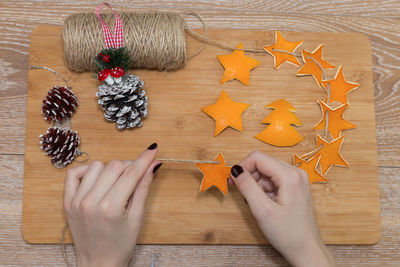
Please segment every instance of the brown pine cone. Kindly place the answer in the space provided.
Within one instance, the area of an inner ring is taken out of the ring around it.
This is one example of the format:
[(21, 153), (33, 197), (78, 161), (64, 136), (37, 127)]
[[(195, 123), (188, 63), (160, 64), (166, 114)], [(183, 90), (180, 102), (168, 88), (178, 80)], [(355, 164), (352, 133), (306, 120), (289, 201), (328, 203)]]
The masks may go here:
[(79, 104), (77, 98), (73, 92), (69, 88), (65, 87), (58, 87), (56, 86), (48, 92), (48, 94), (42, 102), (42, 113), (47, 121), (49, 122), (52, 120), (59, 122), (61, 122), (68, 117), (70, 118), (76, 109)]
[(48, 129), (45, 135), (40, 135), (40, 148), (46, 152), (51, 158), (53, 164), (60, 166), (66, 166), (71, 163), (75, 156), (77, 155), (80, 142), (80, 138), (76, 131), (73, 132), (69, 129), (63, 129), (55, 126)]

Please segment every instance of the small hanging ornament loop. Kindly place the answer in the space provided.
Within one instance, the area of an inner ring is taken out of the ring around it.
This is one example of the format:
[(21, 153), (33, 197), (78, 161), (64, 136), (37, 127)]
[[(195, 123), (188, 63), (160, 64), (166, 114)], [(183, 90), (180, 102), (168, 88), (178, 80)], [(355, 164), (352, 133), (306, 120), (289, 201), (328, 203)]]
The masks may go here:
[[(117, 49), (124, 46), (123, 43), (123, 25), (122, 20), (117, 12), (113, 10), (110, 4), (106, 3), (102, 3), (97, 6), (95, 14), (102, 26), (104, 38), (106, 49), (111, 48), (115, 48)], [(113, 34), (111, 34), (111, 31), (109, 27), (101, 17), (100, 12), (103, 5), (105, 5), (110, 8), (113, 12), (115, 17), (115, 22)]]
[(86, 163), (90, 158), (90, 157), (89, 153), (80, 151), (79, 148), (75, 151), (77, 152), (75, 153), (77, 157), (85, 155), (86, 157), (84, 159), (80, 160), (75, 159), (75, 162), (80, 163)]

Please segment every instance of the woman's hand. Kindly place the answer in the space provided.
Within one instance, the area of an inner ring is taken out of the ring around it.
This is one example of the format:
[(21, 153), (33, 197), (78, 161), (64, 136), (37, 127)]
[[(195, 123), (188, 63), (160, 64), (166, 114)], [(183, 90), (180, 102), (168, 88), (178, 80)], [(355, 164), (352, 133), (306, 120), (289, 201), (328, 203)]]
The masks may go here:
[(318, 228), (316, 224), (312, 208), (312, 201), (310, 193), (308, 177), (304, 171), (279, 160), (268, 156), (260, 152), (255, 151), (245, 158), (237, 165), (233, 166), (231, 172), (233, 181), (247, 201), (252, 212), (265, 236), (274, 247), (281, 252), (286, 259), (294, 266), (335, 266), (335, 261), (321, 240)]
[(100, 161), (94, 161), (88, 166), (80, 166), (68, 170), (65, 183), (64, 202), (64, 207), (75, 244), (78, 260), (78, 266), (127, 266), (132, 256), (140, 230), (146, 201), (152, 181), (154, 172), (161, 166), (160, 162), (154, 161), (157, 151), (157, 145), (155, 142), (134, 161), (126, 161), (112, 160), (106, 167)]

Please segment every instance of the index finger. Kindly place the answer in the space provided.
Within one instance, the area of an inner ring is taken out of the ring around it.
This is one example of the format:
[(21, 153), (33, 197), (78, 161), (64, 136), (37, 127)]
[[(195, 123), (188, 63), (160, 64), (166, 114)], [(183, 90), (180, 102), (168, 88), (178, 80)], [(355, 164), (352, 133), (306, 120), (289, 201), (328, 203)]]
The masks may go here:
[(279, 186), (286, 177), (288, 176), (287, 171), (288, 169), (296, 171), (294, 167), (286, 163), (265, 154), (259, 151), (254, 151), (251, 153), (238, 164), (243, 167), (252, 173), (257, 171), (262, 174), (271, 178), (274, 183)]
[(82, 165), (69, 169), (67, 172), (65, 181), (64, 192), (64, 209), (68, 209), (73, 198), (78, 190), (80, 183), (79, 179), (83, 177), (88, 168), (88, 165)]
[(120, 177), (115, 183), (108, 193), (106, 194), (105, 198), (120, 206), (128, 201), (130, 197), (135, 190), (138, 184), (147, 170), (154, 160), (156, 156), (157, 151), (157, 147), (156, 143), (153, 147), (151, 146), (143, 152), (141, 154), (132, 164), (127, 167)]

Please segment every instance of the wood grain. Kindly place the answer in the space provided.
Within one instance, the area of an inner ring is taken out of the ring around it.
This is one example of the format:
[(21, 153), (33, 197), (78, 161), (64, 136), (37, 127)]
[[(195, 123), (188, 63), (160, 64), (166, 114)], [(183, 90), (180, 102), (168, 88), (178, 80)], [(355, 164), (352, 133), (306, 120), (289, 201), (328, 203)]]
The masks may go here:
[[(399, 244), (400, 240), (399, 218), (400, 208), (398, 170), (391, 167), (400, 165), (400, 120), (398, 99), (399, 95), (400, 59), (400, 30), (397, 19), (388, 19), (388, 16), (398, 16), (400, 10), (398, 1), (278, 1), (230, 1), (229, 6), (221, 1), (167, 1), (155, 1), (150, 4), (146, 1), (108, 1), (127, 10), (143, 10), (147, 8), (166, 10), (183, 10), (189, 7), (199, 11), (210, 27), (226, 28), (275, 29), (294, 31), (323, 31), (360, 32), (366, 34), (371, 41), (374, 76), (379, 160), (381, 167), (379, 172), (381, 189), (382, 237), (380, 242), (373, 246), (329, 246), (334, 253), (340, 266), (398, 266), (400, 262)], [(62, 3), (51, 1), (1, 1), (0, 2), (0, 77), (2, 84), (0, 91), (0, 154), (20, 154), (21, 156), (1, 156), (0, 189), (0, 229), (0, 264), (16, 266), (61, 266), (63, 262), (57, 246), (47, 245), (27, 245), (21, 237), (21, 219), (24, 140), (25, 132), (25, 107), (27, 87), (27, 71), (29, 48), (29, 36), (32, 29), (40, 24), (54, 24), (61, 25), (66, 15), (83, 11), (92, 11), (95, 4), (84, 1), (69, 0)], [(235, 259), (238, 266), (287, 266), (285, 262), (273, 249), (254, 246), (139, 246), (135, 255), (136, 266), (148, 265), (153, 260), (161, 265), (191, 265), (232, 266)], [(311, 12), (308, 16), (300, 15), (270, 15), (270, 11), (289, 11), (294, 10)], [(315, 15), (316, 11), (332, 14), (347, 13), (348, 16), (331, 17)], [(187, 18), (190, 27), (201, 27), (195, 19)], [(15, 99), (14, 104), (5, 106), (8, 97)], [(360, 18), (364, 15), (379, 17)], [(237, 9), (232, 10), (231, 4)]]
[[(13, 266), (60, 266), (64, 264), (58, 245), (29, 245), (23, 239), (21, 233), (21, 223), (23, 184), (23, 155), (0, 156), (0, 216), (1, 230), (0, 239), (0, 261), (2, 265)], [(270, 246), (254, 245), (169, 245), (138, 245), (131, 266), (150, 266), (153, 261), (156, 266), (185, 266), (189, 264), (197, 266), (287, 266), (286, 262), (275, 249)], [(328, 247), (335, 257), (339, 266), (397, 266), (400, 262), (399, 234), (400, 230), (399, 218), (400, 208), (400, 201), (398, 177), (398, 170), (391, 168), (379, 168), (379, 175), (381, 179), (380, 193), (381, 197), (382, 237), (378, 244), (371, 246), (345, 246), (329, 245)], [(67, 244), (67, 252), (71, 262), (75, 262), (75, 254), (72, 246)]]
[[(392, 18), (398, 16), (400, 8), (398, 1), (357, 1), (353, 2), (343, 1), (332, 3), (328, 1), (319, 1), (317, 5), (312, 1), (301, 2), (281, 1), (276, 2), (270, 1), (234, 1), (228, 7), (221, 2), (200, 2), (194, 1), (189, 4), (178, 1), (149, 4), (143, 0), (135, 3), (115, 3), (116, 9), (124, 7), (124, 10), (144, 11), (145, 10), (182, 11), (192, 7), (198, 10), (210, 27), (219, 28), (232, 27), (236, 28), (299, 31), (313, 31), (360, 32), (367, 35), (371, 41), (374, 77), (377, 125), (377, 136), (379, 156), (379, 166), (400, 166), (400, 143), (395, 140), (400, 140), (400, 113), (395, 111), (400, 111), (398, 77), (400, 77), (400, 50), (397, 44), (400, 43), (400, 29), (394, 26), (398, 24), (399, 19)], [(1, 33), (0, 50), (4, 52), (0, 61), (0, 77), (9, 84), (8, 90), (0, 89), (0, 95), (15, 94), (24, 102), (27, 84), (20, 77), (26, 77), (27, 58), (29, 45), (29, 33), (35, 25), (47, 23), (61, 25), (65, 17), (73, 13), (85, 11), (89, 12), (93, 10), (93, 6), (85, 2), (73, 1), (62, 3), (55, 3), (51, 1), (25, 2), (18, 4), (14, 1), (1, 1), (0, 6), (1, 17), (0, 24)], [(0, 127), (0, 151), (4, 153), (23, 153), (24, 131), (18, 132), (10, 135), (7, 127)], [(24, 113), (16, 108), (13, 115), (18, 117), (15, 121), (19, 127), (24, 127)], [(321, 15), (287, 14), (267, 13), (274, 11), (283, 11), (288, 12), (292, 10), (302, 12), (308, 12)], [(186, 21), (190, 27), (202, 27), (197, 18), (187, 17)], [(20, 23), (21, 17), (14, 14), (22, 14), (24, 23)], [(20, 144), (10, 147), (8, 143)], [(346, 16), (331, 16), (334, 14), (341, 14)], [(249, 7), (249, 11), (240, 7)], [(325, 10), (326, 15), (320, 14)], [(4, 118), (1, 111), (0, 118)], [(21, 67), (16, 68), (16, 64)]]
[[(321, 112), (315, 101), (324, 97), (324, 91), (317, 85), (312, 77), (296, 77), (297, 68), (288, 64), (277, 71), (272, 68), (272, 58), (267, 54), (251, 55), (262, 63), (251, 74), (250, 87), (235, 81), (219, 84), (223, 71), (215, 57), (227, 52), (213, 46), (207, 46), (202, 53), (188, 62), (184, 68), (173, 72), (135, 71), (144, 81), (149, 100), (149, 115), (140, 129), (121, 132), (105, 120), (94, 95), (97, 83), (90, 73), (79, 74), (69, 71), (63, 62), (61, 27), (39, 27), (34, 30), (31, 37), (30, 64), (41, 66), (46, 65), (67, 77), (80, 102), (78, 110), (72, 120), (72, 128), (80, 133), (82, 149), (105, 163), (114, 158), (131, 159), (140, 153), (149, 144), (155, 142), (159, 143), (159, 157), (166, 158), (213, 159), (220, 151), (224, 154), (228, 164), (232, 165), (253, 150), (261, 150), (290, 163), (294, 153), (301, 155), (314, 149), (316, 132), (312, 128), (321, 119)], [(362, 84), (360, 88), (349, 96), (351, 107), (344, 117), (357, 125), (355, 130), (344, 132), (345, 138), (342, 153), (351, 166), (347, 169), (335, 168), (328, 174), (329, 184), (312, 186), (315, 212), (324, 242), (331, 244), (373, 244), (379, 240), (380, 226), (375, 125), (373, 107), (372, 76), (369, 41), (365, 36), (358, 34), (284, 33), (289, 40), (304, 40), (303, 49), (312, 50), (320, 43), (324, 44), (324, 59), (336, 65), (342, 64), (348, 80)], [(150, 194), (144, 222), (138, 244), (258, 244), (266, 242), (257, 225), (238, 191), (234, 188), (230, 188), (231, 193), (224, 197), (214, 188), (204, 193), (197, 193), (202, 174), (191, 164), (166, 164), (160, 171)], [(38, 110), (43, 97), (54, 84), (54, 79), (47, 71), (29, 70), (24, 187), (23, 232), (26, 241), (33, 243), (50, 243), (59, 242), (59, 234), (64, 222), (62, 207), (63, 184), (66, 170), (53, 169), (48, 158), (38, 147), (38, 136), (49, 127)], [(269, 146), (255, 139), (254, 135), (266, 127), (260, 123), (268, 113), (263, 106), (280, 98), (285, 98), (295, 106), (303, 124), (298, 130), (306, 140), (294, 147), (280, 148)], [(223, 88), (233, 99), (252, 104), (243, 115), (244, 129), (242, 133), (229, 128), (214, 138), (214, 122), (199, 110), (203, 107), (214, 103)], [(273, 43), (274, 37), (273, 31), (209, 30), (209, 38), (234, 46), (240, 39), (248, 49), (255, 49), (266, 43)], [(186, 38), (189, 56), (201, 45), (196, 39)], [(301, 92), (301, 97), (294, 95), (293, 91)], [(334, 71), (329, 71), (329, 77), (333, 77)], [(363, 146), (362, 152), (356, 148)]]

